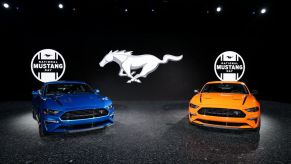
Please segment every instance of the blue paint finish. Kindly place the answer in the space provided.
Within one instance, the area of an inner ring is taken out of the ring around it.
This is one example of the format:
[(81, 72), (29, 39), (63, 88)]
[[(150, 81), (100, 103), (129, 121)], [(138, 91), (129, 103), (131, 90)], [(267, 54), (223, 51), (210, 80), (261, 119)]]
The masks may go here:
[[(90, 92), (80, 93), (53, 94), (46, 95), (46, 90), (49, 85), (60, 84), (66, 84), (71, 85), (78, 84), (89, 85), (83, 82), (73, 81), (57, 81), (53, 82), (44, 83), (41, 89), (37, 91), (32, 92), (33, 97), (32, 99), (33, 113), (33, 117), (38, 121), (40, 129), (40, 133), (45, 135), (49, 132), (75, 132), (91, 130), (101, 128), (112, 125), (114, 121), (114, 108), (110, 99), (104, 96), (100, 95), (98, 91), (90, 90)], [(67, 112), (82, 110), (87, 110), (90, 109), (104, 109), (108, 111), (108, 114), (103, 116), (76, 119), (62, 120), (61, 116)], [(47, 112), (47, 110), (56, 111), (55, 113)]]

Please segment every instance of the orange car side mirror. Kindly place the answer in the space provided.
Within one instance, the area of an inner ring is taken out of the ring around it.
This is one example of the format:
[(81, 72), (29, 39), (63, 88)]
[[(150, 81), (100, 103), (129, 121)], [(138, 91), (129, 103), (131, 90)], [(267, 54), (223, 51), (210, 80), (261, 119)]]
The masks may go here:
[(195, 89), (194, 92), (195, 94), (199, 93), (199, 90)]

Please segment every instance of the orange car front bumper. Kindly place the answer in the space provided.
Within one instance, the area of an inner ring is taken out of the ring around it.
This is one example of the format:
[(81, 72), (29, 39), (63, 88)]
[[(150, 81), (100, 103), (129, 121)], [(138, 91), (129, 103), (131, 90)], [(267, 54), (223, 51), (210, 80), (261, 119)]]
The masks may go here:
[(200, 125), (207, 126), (222, 128), (237, 129), (255, 129), (259, 128), (260, 124), (260, 112), (243, 112), (247, 115), (246, 116), (242, 118), (230, 117), (226, 117), (214, 116), (204, 115), (200, 114), (197, 112), (199, 109), (196, 110), (192, 108), (189, 108), (189, 112), (188, 116), (189, 118), (189, 122), (192, 123)]

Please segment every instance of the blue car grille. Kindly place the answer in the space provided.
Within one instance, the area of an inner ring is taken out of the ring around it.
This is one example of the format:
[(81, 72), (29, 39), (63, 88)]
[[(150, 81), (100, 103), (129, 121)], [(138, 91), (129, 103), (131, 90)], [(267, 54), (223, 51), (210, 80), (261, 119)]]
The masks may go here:
[(242, 118), (246, 116), (242, 111), (234, 109), (215, 108), (201, 108), (198, 112), (199, 114), (212, 116), (223, 117), (235, 117)]
[(59, 129), (74, 130), (80, 129), (84, 129), (97, 127), (107, 124), (107, 123), (112, 124), (112, 122), (108, 120), (100, 122), (96, 122), (88, 124), (73, 125), (61, 126), (57, 128)]
[(71, 120), (84, 119), (98, 117), (104, 116), (108, 115), (108, 111), (106, 109), (102, 109), (102, 108), (100, 109), (91, 109), (81, 110), (71, 111), (64, 113), (61, 117), (62, 120)]

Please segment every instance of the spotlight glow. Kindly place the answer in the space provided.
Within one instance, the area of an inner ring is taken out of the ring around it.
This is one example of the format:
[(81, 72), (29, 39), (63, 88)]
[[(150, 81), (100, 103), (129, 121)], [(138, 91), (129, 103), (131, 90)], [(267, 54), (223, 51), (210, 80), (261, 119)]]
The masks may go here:
[(267, 11), (267, 9), (266, 8), (262, 8), (260, 11), (261, 14), (265, 14)]
[(222, 8), (220, 6), (216, 8), (216, 10), (218, 13), (222, 11)]
[(64, 7), (62, 3), (59, 3), (58, 6), (60, 9), (64, 9), (62, 8)]
[(128, 12), (128, 9), (123, 10), (126, 12)]
[(3, 3), (3, 7), (7, 9), (11, 7), (10, 6), (8, 3)]

